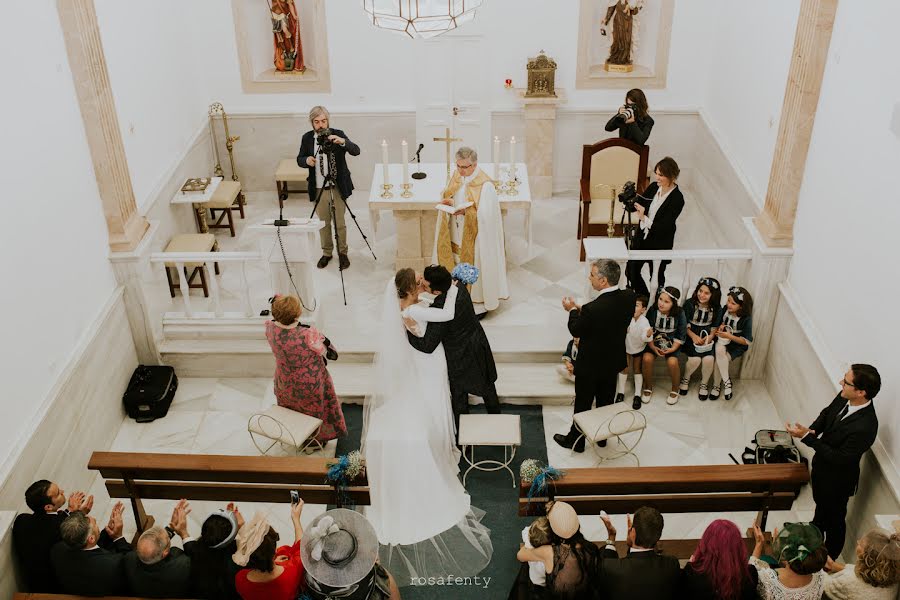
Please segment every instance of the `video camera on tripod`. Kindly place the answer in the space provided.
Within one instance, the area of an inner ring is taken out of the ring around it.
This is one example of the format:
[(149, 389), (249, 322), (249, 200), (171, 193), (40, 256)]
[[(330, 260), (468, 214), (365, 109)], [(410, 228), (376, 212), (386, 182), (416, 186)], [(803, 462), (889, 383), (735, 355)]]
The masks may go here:
[(329, 152), (333, 151), (335, 144), (329, 139), (333, 132), (331, 128), (325, 128), (316, 132), (316, 142), (324, 152)]
[(633, 211), (637, 200), (638, 196), (636, 189), (636, 183), (633, 181), (627, 181), (623, 186), (622, 190), (618, 195), (618, 201), (622, 203), (628, 211)]

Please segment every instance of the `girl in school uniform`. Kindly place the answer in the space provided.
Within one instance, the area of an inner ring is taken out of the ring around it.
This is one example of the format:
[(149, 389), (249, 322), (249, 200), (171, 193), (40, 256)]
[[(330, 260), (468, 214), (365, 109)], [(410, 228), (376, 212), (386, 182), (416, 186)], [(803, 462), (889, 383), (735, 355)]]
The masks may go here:
[(717, 341), (715, 348), (716, 364), (717, 368), (714, 374), (714, 384), (710, 394), (710, 400), (716, 400), (722, 392), (726, 401), (733, 397), (733, 386), (729, 373), (730, 362), (746, 353), (752, 341), (752, 313), (753, 301), (749, 292), (744, 287), (731, 287), (728, 292), (725, 310), (721, 323), (716, 332)]
[(716, 331), (720, 325), (723, 311), (721, 304), (721, 285), (715, 278), (703, 277), (699, 281), (691, 298), (684, 303), (683, 309), (687, 322), (687, 337), (684, 348), (687, 359), (684, 373), (679, 386), (679, 393), (683, 396), (687, 395), (690, 377), (701, 366), (701, 377), (698, 397), (702, 402), (709, 398), (709, 382), (715, 366), (714, 345), (716, 338)]
[(644, 382), (644, 388), (642, 392), (642, 402), (649, 403), (653, 392), (653, 368), (656, 358), (664, 358), (671, 378), (671, 390), (667, 399), (667, 404), (672, 405), (677, 404), (679, 396), (680, 368), (677, 355), (687, 336), (686, 331), (687, 327), (684, 313), (679, 306), (680, 292), (677, 288), (666, 286), (659, 291), (656, 304), (648, 311), (647, 318), (653, 330), (653, 339), (648, 345), (644, 353), (642, 367)]

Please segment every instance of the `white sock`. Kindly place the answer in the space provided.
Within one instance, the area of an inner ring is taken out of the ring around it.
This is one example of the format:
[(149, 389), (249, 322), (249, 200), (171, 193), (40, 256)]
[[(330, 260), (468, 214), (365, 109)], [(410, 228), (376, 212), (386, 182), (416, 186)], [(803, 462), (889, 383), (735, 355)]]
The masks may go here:
[(701, 369), (702, 379), (701, 383), (707, 383), (709, 379), (712, 374), (714, 366), (714, 358), (711, 356), (706, 356), (702, 358)]
[(627, 380), (628, 375), (624, 373), (619, 373), (618, 377), (617, 390), (617, 394), (624, 394), (625, 387)]
[(683, 378), (690, 380), (691, 377), (696, 370), (701, 364), (701, 359), (698, 357), (689, 357), (686, 362)]
[(634, 395), (639, 397), (641, 394), (642, 387), (643, 381), (643, 374), (635, 374), (634, 377), (635, 392)]

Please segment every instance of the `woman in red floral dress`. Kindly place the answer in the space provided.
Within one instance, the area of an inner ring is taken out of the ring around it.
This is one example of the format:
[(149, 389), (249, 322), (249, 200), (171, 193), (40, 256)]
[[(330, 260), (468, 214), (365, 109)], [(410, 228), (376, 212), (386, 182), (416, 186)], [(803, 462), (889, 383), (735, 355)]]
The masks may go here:
[(328, 441), (346, 435), (347, 430), (340, 402), (336, 395), (331, 377), (326, 367), (325, 359), (327, 338), (315, 328), (300, 324), (301, 304), (296, 296), (277, 296), (272, 305), (273, 320), (266, 322), (266, 336), (276, 360), (276, 369), (274, 379), (274, 389), (278, 405), (322, 420), (322, 425), (316, 439), (323, 444)]

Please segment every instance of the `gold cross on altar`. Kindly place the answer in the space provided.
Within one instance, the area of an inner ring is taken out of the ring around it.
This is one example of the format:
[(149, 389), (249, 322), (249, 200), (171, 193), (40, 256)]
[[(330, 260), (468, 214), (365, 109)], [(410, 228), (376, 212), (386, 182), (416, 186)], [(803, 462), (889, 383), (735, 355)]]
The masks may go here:
[(450, 163), (451, 149), (451, 143), (455, 141), (463, 141), (462, 138), (456, 138), (450, 137), (450, 132), (449, 128), (445, 128), (445, 137), (441, 138), (439, 137), (433, 138), (433, 141), (438, 142), (446, 142), (446, 155), (447, 177), (449, 182), (451, 170)]

